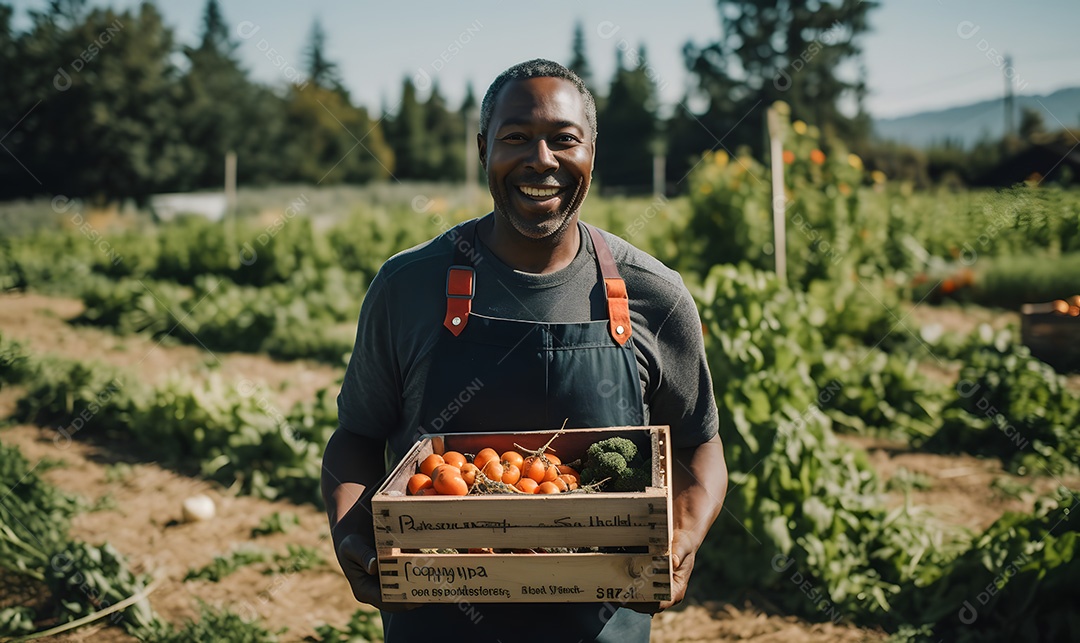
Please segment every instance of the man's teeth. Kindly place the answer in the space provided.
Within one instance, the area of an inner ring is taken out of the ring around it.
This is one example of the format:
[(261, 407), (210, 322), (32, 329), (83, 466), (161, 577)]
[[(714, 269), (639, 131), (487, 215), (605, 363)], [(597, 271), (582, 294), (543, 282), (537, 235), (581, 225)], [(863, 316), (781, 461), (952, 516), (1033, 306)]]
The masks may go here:
[(523, 186), (519, 188), (526, 195), (534, 197), (550, 197), (556, 195), (561, 189), (556, 187), (550, 188), (536, 188)]

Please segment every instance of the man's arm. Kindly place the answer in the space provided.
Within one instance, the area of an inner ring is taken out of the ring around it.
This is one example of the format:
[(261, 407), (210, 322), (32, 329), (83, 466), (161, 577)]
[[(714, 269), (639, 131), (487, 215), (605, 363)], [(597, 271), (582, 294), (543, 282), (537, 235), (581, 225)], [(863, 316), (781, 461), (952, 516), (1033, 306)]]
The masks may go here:
[(693, 569), (696, 553), (721, 510), (727, 489), (728, 475), (721, 438), (717, 435), (696, 447), (677, 449), (673, 452), (673, 533), (671, 546), (673, 577), (671, 600), (660, 603), (660, 610), (666, 609), (684, 600), (689, 578)]
[(325, 502), (334, 546), (339, 562), (357, 600), (388, 611), (407, 608), (402, 605), (382, 603), (381, 588), (377, 570), (377, 558), (374, 543), (370, 497), (385, 471), (383, 456), (384, 442), (360, 436), (340, 427), (330, 438), (324, 454), (321, 481), (322, 494)]

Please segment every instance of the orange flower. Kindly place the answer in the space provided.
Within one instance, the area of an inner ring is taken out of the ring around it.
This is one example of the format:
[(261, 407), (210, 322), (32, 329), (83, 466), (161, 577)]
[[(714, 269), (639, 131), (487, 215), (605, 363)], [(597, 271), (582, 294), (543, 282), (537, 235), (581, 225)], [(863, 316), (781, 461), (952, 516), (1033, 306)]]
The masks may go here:
[(823, 165), (825, 161), (825, 156), (823, 152), (818, 149), (813, 149), (810, 154), (810, 161), (818, 165)]
[(793, 151), (789, 150), (784, 150), (782, 155), (783, 163), (789, 165), (793, 163), (795, 159), (795, 155)]

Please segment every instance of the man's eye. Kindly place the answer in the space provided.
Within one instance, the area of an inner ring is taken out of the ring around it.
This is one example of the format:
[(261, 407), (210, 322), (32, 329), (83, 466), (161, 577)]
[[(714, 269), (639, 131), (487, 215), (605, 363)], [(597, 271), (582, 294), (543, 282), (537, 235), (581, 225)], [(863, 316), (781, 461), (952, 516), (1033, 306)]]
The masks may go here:
[(580, 142), (576, 136), (569, 134), (560, 134), (556, 136), (556, 141), (563, 143), (573, 143)]
[(507, 141), (514, 141), (514, 142), (526, 140), (523, 134), (517, 133), (513, 133), (505, 136), (500, 140)]

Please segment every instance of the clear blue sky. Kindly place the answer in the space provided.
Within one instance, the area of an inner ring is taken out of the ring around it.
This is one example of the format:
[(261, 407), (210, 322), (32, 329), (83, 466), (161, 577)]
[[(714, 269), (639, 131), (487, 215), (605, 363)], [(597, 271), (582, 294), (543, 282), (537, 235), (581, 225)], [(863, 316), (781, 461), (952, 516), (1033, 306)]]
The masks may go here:
[[(689, 40), (706, 43), (720, 35), (718, 12), (712, 0), (657, 1), (595, 0), (590, 2), (551, 0), (526, 11), (515, 3), (490, 0), (371, 2), (327, 0), (272, 4), (257, 0), (221, 0), (223, 12), (234, 33), (254, 34), (241, 40), (240, 57), (255, 79), (272, 84), (285, 83), (285, 65), (303, 69), (302, 52), (314, 19), (320, 17), (328, 36), (328, 55), (339, 63), (344, 81), (356, 101), (376, 111), (384, 100), (391, 109), (396, 106), (403, 76), (436, 79), (452, 105), (460, 101), (468, 80), (480, 96), (497, 73), (509, 65), (535, 56), (568, 61), (573, 25), (579, 19), (585, 27), (588, 54), (598, 85), (604, 89), (614, 70), (616, 47), (635, 49), (644, 43), (665, 103), (671, 105), (683, 96), (687, 80), (680, 49)], [(874, 31), (864, 37), (865, 62), (871, 93), (867, 108), (876, 117), (889, 117), (998, 97), (1004, 90), (1003, 66), (988, 57), (989, 50), (1012, 54), (1014, 82), (1023, 94), (1044, 94), (1063, 87), (1080, 86), (1079, 0), (886, 0), (871, 16)], [(197, 40), (203, 0), (176, 0), (157, 3), (181, 43)], [(25, 9), (45, 6), (44, 0), (15, 1), (17, 26), (26, 26)], [(124, 8), (138, 5), (137, 0), (91, 0), (91, 4)], [(266, 56), (271, 47), (283, 59), (276, 62)]]

